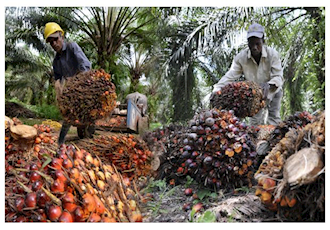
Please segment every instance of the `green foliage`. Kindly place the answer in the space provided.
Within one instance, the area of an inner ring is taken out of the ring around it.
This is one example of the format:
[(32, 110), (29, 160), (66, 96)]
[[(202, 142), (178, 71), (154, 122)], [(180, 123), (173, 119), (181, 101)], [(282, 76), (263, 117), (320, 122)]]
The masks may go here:
[(187, 188), (189, 187), (194, 183), (196, 183), (194, 179), (188, 175), (187, 174), (186, 179), (187, 180), (184, 186)]
[(29, 109), (30, 110), (35, 113), (38, 118), (45, 118), (58, 121), (62, 119), (62, 116), (57, 106), (53, 105), (44, 104), (39, 106), (40, 105), (32, 105), (25, 103), (14, 97), (15, 98), (7, 99), (6, 98), (6, 102), (13, 102), (18, 104), (25, 108)]
[(201, 216), (198, 217), (197, 222), (200, 223), (209, 223), (216, 222), (216, 216), (213, 212), (209, 211), (204, 212)]
[(161, 205), (164, 198), (168, 197), (173, 196), (174, 192), (176, 191), (177, 187), (174, 187), (170, 189), (167, 186), (160, 195), (158, 199), (156, 200), (158, 201), (152, 201), (148, 203), (148, 208), (152, 210), (153, 215), (156, 216), (159, 212), (163, 213), (167, 213), (168, 211), (165, 209), (161, 209)]
[(150, 123), (150, 128), (149, 126), (150, 131), (153, 131), (154, 130), (162, 127), (162, 124), (158, 122), (159, 123)]
[[(6, 67), (5, 77), (6, 89), (6, 99), (17, 98), (27, 104), (37, 105), (54, 104), (54, 91), (49, 80), (52, 75), (52, 60), (55, 52), (43, 40), (43, 29), (46, 22), (55, 21), (61, 25), (68, 40), (76, 41), (82, 48), (92, 63), (92, 68), (102, 68), (111, 74), (116, 87), (118, 100), (122, 101), (129, 92), (137, 90), (148, 96), (150, 121), (165, 124), (172, 122), (184, 122), (192, 117), (198, 108), (203, 107), (202, 98), (211, 90), (211, 86), (221, 78), (230, 67), (233, 58), (246, 44), (237, 47), (237, 39), (253, 20), (266, 26), (266, 43), (280, 52), (283, 62), (285, 83), (281, 115), (284, 117), (293, 113), (297, 110), (306, 110), (310, 112), (325, 108), (325, 7), (319, 7), (205, 7), (171, 7), (167, 8), (137, 7), (5, 7)], [(147, 77), (144, 82), (140, 81), (141, 76)], [(128, 58), (126, 63), (124, 57)]]
[(193, 208), (190, 212), (189, 216), (189, 220), (190, 222), (205, 223), (209, 223), (216, 222), (216, 216), (213, 212), (208, 210), (203, 213), (197, 218), (195, 218), (196, 211)]
[(305, 110), (312, 112), (318, 109), (324, 109), (325, 93), (323, 86), (325, 78), (324, 67), (324, 51), (325, 34), (324, 27), (325, 23), (324, 16), (324, 8), (310, 7), (311, 8), (302, 7), (292, 8), (282, 7), (280, 8), (268, 8), (268, 14), (274, 16), (266, 18), (265, 22), (268, 42), (276, 47), (280, 52), (283, 59), (285, 84), (284, 87), (284, 96), (282, 104), (282, 118), (290, 115), (297, 111)]
[(216, 193), (206, 189), (201, 189), (203, 190), (199, 190), (197, 193), (197, 195), (200, 200), (204, 200), (210, 198), (215, 199), (219, 196)]
[(237, 188), (236, 187), (235, 192), (242, 192), (248, 194), (250, 192), (250, 188), (248, 187), (240, 187), (242, 188)]
[(141, 191), (141, 193), (148, 193), (159, 190), (165, 190), (167, 185), (165, 179), (161, 180), (155, 180), (152, 178), (151, 178), (148, 183), (147, 187), (143, 188)]
[(152, 177), (149, 182), (146, 188), (142, 189), (140, 193), (147, 193), (157, 191), (162, 191), (158, 198), (155, 200), (149, 201), (147, 205), (148, 209), (152, 210), (152, 215), (156, 215), (160, 213), (167, 213), (166, 209), (161, 209), (161, 204), (162, 206), (163, 199), (173, 196), (177, 189), (177, 187), (170, 188), (172, 186), (168, 186), (165, 179), (161, 180), (154, 180)]
[(50, 105), (44, 104), (40, 106), (38, 106), (26, 105), (27, 109), (28, 108), (37, 114), (37, 116), (41, 118), (45, 118), (58, 121), (61, 120), (62, 120), (62, 116), (57, 106), (55, 105)]

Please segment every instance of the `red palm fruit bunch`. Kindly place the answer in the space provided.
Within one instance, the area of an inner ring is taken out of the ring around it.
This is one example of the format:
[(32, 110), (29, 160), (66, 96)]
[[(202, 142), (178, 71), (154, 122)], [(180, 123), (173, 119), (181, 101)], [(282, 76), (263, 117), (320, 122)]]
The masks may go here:
[(99, 157), (103, 162), (115, 165), (119, 172), (125, 177), (131, 180), (137, 177), (150, 175), (152, 169), (151, 168), (152, 153), (147, 146), (143, 140), (130, 134), (123, 134), (121, 135), (101, 135), (97, 136), (92, 139), (88, 140), (83, 140), (81, 144), (85, 149), (91, 151)]
[(46, 144), (52, 144), (56, 142), (57, 137), (53, 135), (54, 131), (55, 130), (48, 125), (40, 124), (38, 125), (36, 124), (32, 126), (37, 129), (38, 133), (37, 137), (36, 138), (34, 143), (36, 144), (35, 147), (39, 145)]
[(256, 191), (256, 195), (260, 197), (262, 203), (269, 209), (277, 212), (283, 220), (292, 221), (325, 221), (325, 175), (324, 171), (325, 163), (325, 115), (323, 111), (310, 122), (303, 127), (291, 128), (285, 135), (272, 149), (262, 162), (254, 176), (258, 183)]
[(261, 87), (256, 83), (248, 81), (242, 81), (230, 83), (226, 85), (216, 92), (214, 97), (211, 101), (211, 104), (214, 108), (230, 110), (233, 110), (235, 115), (240, 118), (251, 117), (258, 113), (261, 109), (265, 107), (265, 102), (263, 98), (263, 93)]
[[(314, 118), (310, 113), (305, 111), (303, 112), (297, 112), (294, 114), (289, 116), (284, 120), (277, 125), (276, 126), (272, 125), (263, 125), (257, 126), (256, 138), (257, 142), (261, 143), (266, 144), (264, 148), (258, 148), (258, 154), (261, 155), (266, 156), (277, 143), (279, 143), (282, 138), (284, 138), (286, 133), (291, 129), (296, 129), (300, 130), (308, 124), (312, 122)], [(262, 158), (259, 159), (262, 160)]]
[(117, 96), (115, 92), (115, 85), (111, 81), (110, 75), (103, 70), (99, 70), (92, 70), (79, 73), (72, 77), (68, 78), (64, 86), (62, 94), (58, 99), (59, 108), (65, 120), (73, 124), (86, 124), (93, 123), (95, 120), (100, 119), (112, 112), (116, 105), (116, 100)]
[(135, 199), (135, 194), (131, 186), (112, 165), (103, 163), (101, 160), (85, 150), (76, 148), (72, 145), (62, 145), (55, 151), (43, 145), (39, 151), (38, 156), (32, 155), (23, 159), (21, 155), (10, 155), (11, 157), (6, 160), (5, 191), (5, 218), (6, 222), (131, 222), (142, 221), (142, 216)]

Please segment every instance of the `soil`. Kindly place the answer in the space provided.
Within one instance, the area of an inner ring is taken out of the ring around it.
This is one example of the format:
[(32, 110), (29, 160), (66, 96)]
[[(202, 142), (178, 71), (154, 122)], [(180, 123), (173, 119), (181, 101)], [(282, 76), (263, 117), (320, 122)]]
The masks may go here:
[[(191, 196), (187, 196), (184, 192), (187, 187), (186, 185), (169, 186), (169, 185), (161, 189), (155, 189), (144, 195), (148, 198), (147, 202), (141, 204), (142, 213), (144, 217), (143, 222), (153, 222), (158, 223), (169, 222), (173, 223), (194, 222), (279, 222), (280, 220), (276, 217), (274, 213), (264, 208), (258, 197), (254, 195), (254, 189), (250, 189), (249, 191), (241, 192), (236, 190), (225, 194), (223, 191), (216, 192), (207, 190), (195, 184), (188, 186), (192, 188), (194, 193), (198, 194), (198, 198), (196, 199)], [(200, 211), (195, 213), (192, 211), (193, 207), (196, 203), (201, 203), (203, 207)], [(214, 219), (207, 219), (204, 214), (209, 211)], [(151, 184), (156, 182), (152, 181)]]

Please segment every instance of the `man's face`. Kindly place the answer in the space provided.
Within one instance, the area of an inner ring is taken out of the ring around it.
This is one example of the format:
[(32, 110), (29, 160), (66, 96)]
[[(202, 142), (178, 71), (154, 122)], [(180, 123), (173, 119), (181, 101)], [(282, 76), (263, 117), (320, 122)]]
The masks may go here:
[(252, 55), (255, 56), (257, 56), (261, 54), (262, 50), (263, 43), (263, 39), (262, 38), (254, 37), (250, 37), (248, 40), (248, 45)]
[(47, 41), (56, 52), (58, 53), (62, 50), (63, 44), (63, 38), (60, 34), (60, 32), (55, 32), (56, 36), (54, 37), (49, 37), (48, 36)]

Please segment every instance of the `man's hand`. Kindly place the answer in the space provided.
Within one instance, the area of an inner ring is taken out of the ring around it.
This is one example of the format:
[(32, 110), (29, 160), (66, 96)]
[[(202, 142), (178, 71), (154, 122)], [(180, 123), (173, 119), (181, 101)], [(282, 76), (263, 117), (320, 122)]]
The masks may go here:
[(261, 87), (263, 92), (263, 99), (266, 100), (268, 96), (270, 88), (269, 84), (267, 82), (265, 83), (260, 84)]
[(56, 97), (57, 102), (58, 100), (62, 94), (63, 92), (64, 87), (66, 80), (64, 79), (63, 78), (61, 82), (61, 80), (56, 80), (55, 83), (54, 88), (55, 86)]
[(216, 92), (212, 92), (210, 96), (210, 102), (212, 105), (213, 100), (214, 101), (216, 94)]
[(62, 85), (60, 80), (56, 80), (55, 83), (55, 91), (57, 96), (60, 96), (62, 94), (63, 86), (64, 85)]

